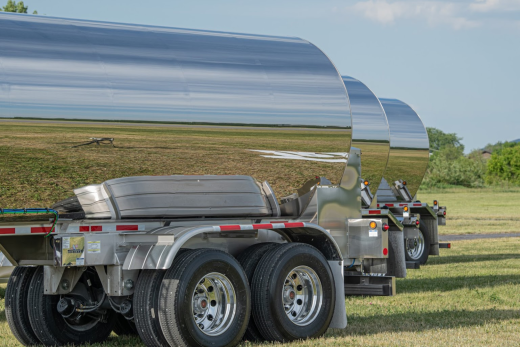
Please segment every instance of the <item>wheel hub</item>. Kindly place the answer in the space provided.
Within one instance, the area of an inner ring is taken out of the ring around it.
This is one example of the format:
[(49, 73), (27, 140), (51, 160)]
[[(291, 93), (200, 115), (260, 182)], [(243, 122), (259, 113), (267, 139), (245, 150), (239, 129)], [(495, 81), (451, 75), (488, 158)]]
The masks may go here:
[(282, 300), (283, 306), (288, 318), (296, 325), (305, 326), (313, 322), (320, 311), (323, 299), (323, 291), (321, 283), (315, 271), (309, 267), (305, 266), (298, 266), (289, 272), (284, 282), (284, 287), (282, 291)]
[(419, 260), (422, 256), (424, 252), (425, 248), (425, 242), (424, 237), (421, 231), (419, 231), (419, 236), (416, 238), (410, 239), (406, 239), (406, 251), (408, 255), (411, 260)]
[(234, 288), (231, 282), (225, 275), (218, 273), (210, 273), (203, 277), (198, 283), (194, 291), (192, 301), (192, 307), (193, 319), (200, 330), (205, 334), (211, 336), (216, 336), (221, 334), (229, 328), (235, 315), (237, 302)]

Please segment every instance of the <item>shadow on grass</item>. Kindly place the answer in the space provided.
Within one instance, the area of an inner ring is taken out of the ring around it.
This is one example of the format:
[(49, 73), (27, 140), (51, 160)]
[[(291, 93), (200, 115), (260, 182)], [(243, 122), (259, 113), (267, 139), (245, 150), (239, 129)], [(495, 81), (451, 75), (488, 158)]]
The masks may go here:
[(520, 259), (520, 254), (483, 254), (481, 255), (467, 255), (451, 256), (435, 257), (433, 256), (429, 258), (427, 263), (425, 266), (443, 265), (447, 264), (462, 263), (483, 262), (486, 261), (497, 261), (511, 259)]
[(446, 277), (424, 278), (414, 279), (410, 278), (400, 281), (397, 287), (398, 294), (409, 293), (415, 293), (431, 291), (450, 291), (465, 288), (474, 289), (488, 287), (493, 287), (506, 284), (520, 284), (520, 275), (483, 275), (479, 276), (462, 276)]
[(368, 335), (386, 332), (413, 332), (438, 329), (450, 329), (462, 327), (480, 326), (491, 323), (497, 323), (501, 321), (515, 319), (520, 319), (520, 311), (511, 309), (489, 309), (472, 311), (468, 310), (453, 310), (445, 309), (445, 310), (433, 312), (407, 312), (385, 315), (374, 315), (367, 317), (363, 317), (352, 315), (349, 316), (349, 324), (345, 330), (334, 329), (327, 335), (338, 336), (343, 336)]

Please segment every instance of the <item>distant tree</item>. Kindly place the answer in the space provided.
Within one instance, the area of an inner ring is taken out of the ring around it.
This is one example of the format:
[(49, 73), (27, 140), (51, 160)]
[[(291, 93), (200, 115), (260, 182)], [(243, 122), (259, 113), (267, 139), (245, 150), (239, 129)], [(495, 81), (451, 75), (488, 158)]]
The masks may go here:
[[(20, 13), (28, 13), (28, 6), (25, 6), (23, 1), (21, 1), (17, 2), (12, 0), (8, 0), (7, 4), (0, 10), (0, 12), (3, 8), (3, 11), (7, 12)], [(33, 14), (37, 14), (37, 11), (33, 11)]]
[(456, 148), (460, 151), (461, 155), (464, 151), (464, 146), (461, 142), (462, 138), (457, 136), (457, 134), (453, 133), (445, 133), (439, 129), (431, 127), (427, 127), (428, 138), (429, 137), (430, 150), (437, 151), (449, 146)]
[(427, 128), (430, 144), (430, 148), (433, 152), (430, 159), (426, 174), (421, 185), (426, 188), (452, 186), (478, 187), (483, 186), (486, 169), (486, 164), (480, 155), (471, 154), (467, 156), (464, 155), (464, 146), (461, 142), (462, 138), (455, 133), (447, 133), (435, 128)]
[(512, 143), (506, 142), (502, 148), (494, 152), (489, 160), (486, 175), (486, 182), (490, 184), (495, 184), (508, 183), (516, 185), (520, 185), (520, 143)]

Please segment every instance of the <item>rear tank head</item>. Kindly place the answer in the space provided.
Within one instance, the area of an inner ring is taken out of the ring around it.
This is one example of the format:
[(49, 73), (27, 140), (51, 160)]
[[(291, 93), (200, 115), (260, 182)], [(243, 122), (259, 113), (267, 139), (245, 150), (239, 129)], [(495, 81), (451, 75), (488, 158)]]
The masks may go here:
[(382, 183), (378, 190), (377, 199), (382, 202), (400, 200), (409, 200), (404, 196), (397, 194), (389, 195), (388, 185), (395, 193), (399, 186), (406, 186), (411, 199), (415, 196), (425, 175), (429, 160), (429, 141), (426, 129), (420, 117), (408, 104), (396, 99), (389, 99), (381, 98), (380, 101), (386, 114), (390, 131), (390, 153), (387, 166)]
[(347, 90), (350, 102), (352, 117), (352, 125), (353, 129), (352, 138), (352, 146), (361, 149), (361, 176), (363, 180), (362, 187), (369, 190), (374, 195), (382, 180), (387, 164), (390, 148), (390, 138), (389, 127), (384, 110), (379, 100), (375, 95), (364, 83), (350, 76), (342, 76), (343, 81)]

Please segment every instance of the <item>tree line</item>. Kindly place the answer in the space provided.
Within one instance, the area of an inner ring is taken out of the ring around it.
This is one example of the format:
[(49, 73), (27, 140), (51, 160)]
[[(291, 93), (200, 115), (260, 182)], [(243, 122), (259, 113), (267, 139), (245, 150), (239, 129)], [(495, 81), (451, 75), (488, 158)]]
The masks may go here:
[[(22, 1), (17, 2), (12, 0), (8, 0), (7, 4), (4, 6), (0, 8), (0, 11), (18, 13), (28, 13), (28, 6), (25, 6), (24, 2)], [(32, 15), (33, 14), (38, 14), (37, 11), (33, 11)]]
[(520, 143), (510, 142), (499, 142), (495, 144), (489, 144), (483, 149), (492, 152), (491, 157), (487, 160), (482, 154), (482, 150), (475, 150), (465, 155), (461, 137), (454, 133), (447, 133), (435, 128), (427, 128), (430, 144), (430, 160), (426, 174), (422, 184), (422, 188), (461, 186), (473, 188), (489, 185), (513, 185), (520, 186)]

